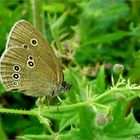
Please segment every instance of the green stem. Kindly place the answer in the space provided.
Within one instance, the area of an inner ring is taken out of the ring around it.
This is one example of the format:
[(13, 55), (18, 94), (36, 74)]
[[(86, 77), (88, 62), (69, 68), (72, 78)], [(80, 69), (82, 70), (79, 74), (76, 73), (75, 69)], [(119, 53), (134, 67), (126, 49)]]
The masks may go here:
[[(129, 87), (123, 88), (125, 87), (119, 88), (117, 88), (115, 87), (106, 92), (91, 100), (90, 100), (83, 102), (78, 103), (69, 105), (64, 105), (59, 107), (60, 112), (61, 111), (67, 111), (71, 109), (73, 109), (87, 105), (92, 103), (93, 105), (93, 102), (96, 107), (96, 105), (99, 106), (99, 104), (97, 104), (98, 101), (104, 98), (115, 91), (119, 91), (134, 90), (140, 90), (140, 86), (136, 86), (138, 87), (133, 87), (127, 88)], [(27, 111), (29, 110), (22, 110), (12, 109), (8, 109), (0, 108), (0, 113), (9, 113), (16, 114), (31, 115), (36, 116), (38, 115), (38, 111), (37, 109), (31, 110)], [(44, 113), (47, 112), (56, 112), (59, 110), (56, 107), (43, 107), (42, 111), (42, 115), (46, 114)]]
[[(99, 100), (99, 99), (104, 97), (110, 92), (107, 92), (99, 96), (92, 100), (78, 103), (70, 105), (61, 106), (60, 105), (59, 110), (64, 111), (67, 110), (84, 106)], [(0, 113), (6, 113), (17, 114), (30, 115), (37, 116), (38, 114), (38, 112), (35, 108), (35, 110), (28, 110), (30, 111), (24, 110), (10, 109), (8, 109), (0, 108)], [(56, 107), (50, 107), (52, 108), (45, 107), (42, 109), (42, 113), (43, 115), (47, 112), (57, 112), (58, 110)]]
[(45, 35), (44, 19), (44, 15), (42, 9), (42, 2), (44, 1), (40, 0), (31, 0), (32, 7), (33, 13), (33, 19), (35, 27), (41, 32)]
[[(78, 103), (69, 105), (64, 105), (59, 107), (59, 110), (62, 111), (69, 111), (67, 110), (78, 108), (92, 103), (93, 105), (93, 102), (96, 107), (96, 105), (99, 106), (99, 104), (97, 104), (98, 101), (104, 98), (115, 91), (119, 91), (134, 90), (140, 90), (140, 86), (136, 86), (138, 87), (133, 87), (127, 88), (129, 87), (123, 88), (125, 87), (119, 88), (117, 88), (115, 87), (106, 92), (91, 100), (90, 100), (83, 102)], [(38, 115), (38, 111), (37, 109), (31, 110), (24, 110), (10, 109), (0, 108), (0, 113), (7, 113), (18, 114), (29, 115), (36, 116)], [(56, 112), (58, 111), (57, 107), (43, 107), (42, 111), (42, 115), (46, 114), (44, 113), (47, 112)]]
[(24, 110), (10, 109), (0, 108), (0, 113), (6, 113), (17, 114), (28, 115), (37, 116), (37, 111), (33, 110)]
[(43, 121), (47, 118), (42, 118), (44, 117), (40, 115), (39, 117), (38, 115), (38, 111), (32, 110), (22, 110), (12, 109), (8, 109), (0, 108), (0, 113), (6, 113), (17, 114), (26, 115), (30, 115), (38, 117), (39, 119), (40, 120), (44, 123), (47, 129), (54, 138), (56, 139), (57, 137), (55, 133), (53, 131), (49, 126), (47, 122), (46, 124), (46, 121)]

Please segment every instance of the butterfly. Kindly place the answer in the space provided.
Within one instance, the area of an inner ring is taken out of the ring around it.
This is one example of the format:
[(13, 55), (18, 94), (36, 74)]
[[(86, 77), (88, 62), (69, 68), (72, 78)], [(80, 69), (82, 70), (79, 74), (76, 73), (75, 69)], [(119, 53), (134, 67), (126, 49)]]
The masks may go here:
[(12, 28), (9, 34), (9, 36), (6, 44), (6, 48), (0, 59), (0, 77), (1, 81), (7, 90), (17, 90), (22, 92), (27, 95), (31, 96), (35, 96), (42, 97), (46, 95), (54, 96), (58, 96), (61, 93), (65, 91), (70, 89), (71, 85), (66, 83), (64, 80), (64, 75), (61, 67), (56, 56), (55, 55), (51, 47), (48, 42), (38, 30), (31, 25), (28, 21), (24, 20), (19, 20), (21, 21), (16, 22), (14, 26)]

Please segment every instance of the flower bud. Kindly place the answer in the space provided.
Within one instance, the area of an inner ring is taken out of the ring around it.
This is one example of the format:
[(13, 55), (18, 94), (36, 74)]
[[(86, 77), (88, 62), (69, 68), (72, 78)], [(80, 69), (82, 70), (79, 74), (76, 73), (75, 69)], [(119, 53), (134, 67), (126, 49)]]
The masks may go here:
[(113, 67), (113, 71), (116, 73), (120, 73), (124, 70), (124, 66), (120, 64), (115, 64)]
[(97, 114), (96, 117), (96, 124), (101, 127), (106, 125), (107, 121), (106, 115), (103, 113), (99, 113), (101, 114)]

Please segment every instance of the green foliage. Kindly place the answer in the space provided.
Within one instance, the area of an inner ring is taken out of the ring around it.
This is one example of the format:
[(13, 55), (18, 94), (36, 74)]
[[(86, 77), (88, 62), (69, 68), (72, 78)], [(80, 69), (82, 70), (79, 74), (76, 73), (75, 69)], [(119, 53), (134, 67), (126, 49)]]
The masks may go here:
[[(139, 104), (130, 103), (136, 99), (139, 99), (140, 93), (139, 78), (140, 65), (139, 48), (140, 39), (139, 10), (140, 6), (138, 1), (106, 0), (104, 2), (101, 0), (70, 0), (64, 1), (46, 0), (38, 0), (41, 4), (40, 13), (44, 15), (44, 20), (45, 30), (44, 31), (56, 54), (60, 60), (64, 69), (65, 81), (72, 84), (72, 88), (67, 92), (62, 94), (60, 97), (63, 101), (58, 104), (59, 101), (55, 98), (50, 100), (50, 105), (48, 108), (46, 100), (40, 108), (35, 103), (36, 98), (32, 97), (28, 97), (22, 94), (13, 92), (7, 92), (4, 87), (0, 84), (0, 111), (1, 115), (0, 124), (0, 138), (3, 140), (9, 139), (42, 140), (102, 140), (116, 140), (121, 139), (126, 140), (136, 138), (140, 136), (139, 113), (137, 112), (139, 110)], [(35, 18), (32, 10), (33, 2), (25, 0), (18, 0), (12, 1), (4, 0), (0, 2), (0, 34), (0, 49), (1, 55), (5, 48), (5, 44), (7, 39), (7, 35), (15, 22), (21, 19), (25, 19), (31, 22), (38, 19)]]

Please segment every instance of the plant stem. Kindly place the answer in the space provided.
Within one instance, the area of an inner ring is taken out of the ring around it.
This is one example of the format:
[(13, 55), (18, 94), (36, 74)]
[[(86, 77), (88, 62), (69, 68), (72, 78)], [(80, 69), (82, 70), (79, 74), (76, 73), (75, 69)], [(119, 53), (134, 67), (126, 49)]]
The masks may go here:
[(32, 7), (33, 13), (33, 21), (36, 28), (45, 35), (44, 18), (44, 15), (42, 9), (42, 2), (44, 1), (40, 0), (31, 0)]
[(45, 125), (52, 136), (56, 139), (57, 137), (55, 133), (53, 131), (48, 125), (49, 124), (44, 121), (45, 119), (44, 120), (43, 116), (38, 116), (38, 111), (32, 110), (22, 110), (12, 109), (8, 109), (0, 108), (0, 113), (6, 113), (17, 114), (26, 115), (30, 115), (35, 116), (40, 118)]
[(0, 113), (6, 113), (17, 114), (28, 115), (37, 116), (37, 111), (33, 110), (24, 110), (10, 109), (0, 108)]
[[(116, 91), (120, 91), (133, 90), (140, 90), (140, 86), (136, 86), (138, 87), (132, 87), (128, 88), (128, 87), (117, 88), (115, 87), (113, 88), (108, 91), (107, 91), (95, 98), (94, 99), (83, 102), (78, 103), (69, 105), (64, 105), (59, 107), (59, 110), (62, 111), (67, 111), (71, 109), (73, 109), (87, 105), (91, 103), (95, 103), (94, 104), (96, 107), (96, 103), (98, 107), (99, 103), (98, 105), (97, 103), (98, 101), (104, 98), (108, 95)], [(38, 115), (38, 111), (37, 109), (29, 110), (24, 110), (10, 109), (0, 108), (0, 113), (9, 113), (16, 114), (31, 115), (36, 116)], [(45, 106), (46, 107), (43, 107), (42, 111), (42, 115), (45, 115), (45, 112), (56, 112), (58, 111), (57, 107), (51, 107), (49, 108)]]

